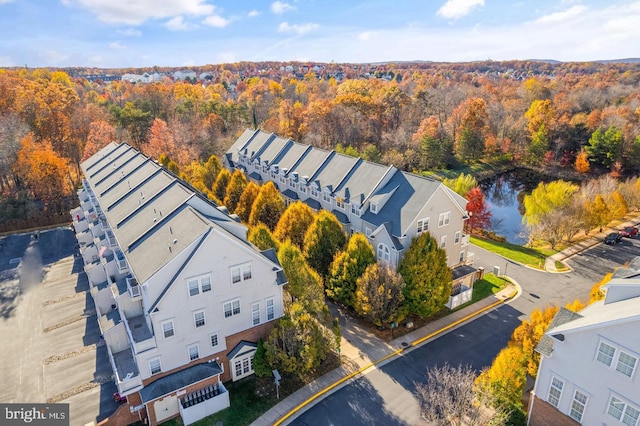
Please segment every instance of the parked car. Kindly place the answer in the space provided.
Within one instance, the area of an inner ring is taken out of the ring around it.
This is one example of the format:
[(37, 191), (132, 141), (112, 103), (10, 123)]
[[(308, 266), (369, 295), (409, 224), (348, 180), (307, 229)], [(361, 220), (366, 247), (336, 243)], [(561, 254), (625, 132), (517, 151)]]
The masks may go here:
[(626, 227), (619, 233), (624, 237), (629, 237), (629, 238), (633, 237), (638, 234), (638, 230), (636, 227), (630, 226), (631, 227)]
[(614, 233), (610, 233), (605, 237), (604, 242), (606, 244), (611, 245), (616, 244), (622, 240), (622, 236), (621, 233), (615, 232)]

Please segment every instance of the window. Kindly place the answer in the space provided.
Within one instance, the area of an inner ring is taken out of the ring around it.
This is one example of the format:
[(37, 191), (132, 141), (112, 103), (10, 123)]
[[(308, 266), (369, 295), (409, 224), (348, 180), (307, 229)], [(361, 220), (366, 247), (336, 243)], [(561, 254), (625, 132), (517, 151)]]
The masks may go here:
[(251, 308), (252, 312), (252, 323), (254, 326), (260, 324), (260, 307), (259, 303), (254, 303)]
[(266, 300), (266, 317), (267, 321), (273, 320), (275, 318), (274, 307), (274, 299), (272, 298)]
[(417, 221), (417, 233), (419, 234), (423, 232), (428, 231), (429, 225), (429, 218), (425, 218)]
[(564, 384), (561, 380), (556, 377), (553, 377), (549, 392), (548, 398), (548, 402), (557, 408), (561, 397), (562, 391)]
[(194, 319), (195, 327), (197, 328), (201, 327), (205, 325), (205, 315), (204, 311), (199, 311), (194, 313)]
[(336, 207), (341, 209), (344, 210), (345, 206), (344, 199), (340, 198), (337, 198), (336, 201)]
[(450, 212), (443, 212), (445, 213), (441, 213), (439, 216), (438, 226), (440, 227), (448, 225), (450, 222)]
[(330, 203), (331, 200), (330, 197), (329, 193), (325, 191), (324, 193), (323, 191), (323, 201), (327, 202), (325, 203)]
[(252, 264), (248, 263), (243, 265), (239, 265), (231, 268), (232, 283), (239, 283), (240, 281), (244, 281), (248, 280), (252, 278), (252, 272), (251, 265)]
[(161, 324), (163, 332), (164, 338), (168, 338), (174, 336), (174, 328), (173, 321), (166, 321)]
[(203, 275), (203, 276), (191, 278), (188, 281), (189, 296), (194, 296), (200, 293), (204, 293), (210, 291), (211, 291), (211, 275)]
[(382, 261), (389, 262), (390, 260), (390, 252), (389, 247), (382, 243), (381, 242), (378, 246), (377, 252), (377, 256), (379, 260), (384, 260)]
[(351, 213), (354, 214), (358, 214), (357, 211), (355, 204), (352, 204), (351, 207)]
[(369, 228), (367, 227), (365, 231), (366, 232), (366, 236), (369, 237), (372, 233), (372, 232), (371, 228)]
[(637, 360), (636, 358), (624, 352), (620, 351), (616, 368), (616, 370), (620, 372), (628, 377), (632, 376)]
[(316, 189), (312, 187), (310, 189), (310, 193), (312, 197), (317, 198), (318, 198), (318, 194)]
[(149, 361), (149, 368), (152, 375), (160, 373), (162, 370), (161, 366), (160, 359), (154, 359)]
[(464, 262), (465, 252), (463, 251), (462, 250), (459, 254), (459, 262)]
[(570, 417), (579, 422), (581, 422), (582, 417), (587, 403), (587, 396), (580, 391), (576, 390), (574, 396), (571, 406), (570, 413)]
[(214, 347), (218, 346), (219, 342), (218, 338), (218, 334), (212, 334), (210, 337), (211, 346)]
[(300, 186), (300, 192), (304, 194), (308, 193), (307, 192), (306, 188), (302, 183)]
[(608, 408), (607, 413), (616, 419), (622, 421), (622, 423), (628, 426), (636, 426), (640, 417), (640, 411), (636, 408), (631, 406), (623, 401), (619, 399), (612, 395)]
[(234, 375), (236, 379), (252, 374), (254, 372), (253, 367), (253, 361), (254, 353), (251, 354), (239, 359), (234, 360)]
[(280, 181), (281, 183), (285, 183), (285, 178), (284, 176), (280, 176)]
[(461, 233), (460, 231), (456, 231), (455, 233), (454, 240), (454, 244), (459, 244), (460, 242), (461, 237)]
[(370, 205), (370, 209), (372, 213), (377, 213), (378, 207), (377, 203), (371, 203)]
[(240, 301), (241, 300), (238, 299), (224, 303), (224, 317), (227, 318), (240, 314)]
[(615, 354), (615, 348), (601, 341), (598, 351), (597, 360), (608, 366), (612, 365), (613, 358)]
[(193, 345), (188, 347), (189, 360), (191, 361), (195, 360), (199, 358), (199, 350), (198, 345)]
[(445, 248), (446, 246), (447, 236), (445, 235), (443, 236), (441, 236), (440, 245), (441, 248)]
[(296, 188), (296, 185), (295, 180), (294, 182), (291, 178), (289, 181), (289, 186), (294, 189)]

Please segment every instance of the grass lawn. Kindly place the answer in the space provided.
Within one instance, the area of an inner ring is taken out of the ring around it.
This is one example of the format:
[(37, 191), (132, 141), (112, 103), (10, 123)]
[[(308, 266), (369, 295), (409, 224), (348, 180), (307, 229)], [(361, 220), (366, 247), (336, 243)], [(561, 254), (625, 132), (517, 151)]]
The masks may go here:
[(471, 237), (471, 242), (480, 247), (500, 255), (506, 258), (525, 265), (540, 269), (544, 269), (545, 258), (558, 252), (556, 251), (548, 249), (533, 248), (529, 248), (517, 245), (487, 240), (475, 237)]
[(472, 299), (471, 303), (474, 303), (491, 295), (497, 293), (502, 290), (510, 284), (510, 281), (500, 277), (495, 276), (492, 272), (484, 275), (482, 279), (476, 281), (473, 286), (473, 292)]

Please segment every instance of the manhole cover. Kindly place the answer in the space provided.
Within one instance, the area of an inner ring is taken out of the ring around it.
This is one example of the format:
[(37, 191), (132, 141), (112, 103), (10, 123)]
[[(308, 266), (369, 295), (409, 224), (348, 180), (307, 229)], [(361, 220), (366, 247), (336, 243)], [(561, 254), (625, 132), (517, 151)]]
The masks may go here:
[(408, 343), (406, 342), (402, 342), (402, 346), (405, 347), (409, 346), (408, 345)]

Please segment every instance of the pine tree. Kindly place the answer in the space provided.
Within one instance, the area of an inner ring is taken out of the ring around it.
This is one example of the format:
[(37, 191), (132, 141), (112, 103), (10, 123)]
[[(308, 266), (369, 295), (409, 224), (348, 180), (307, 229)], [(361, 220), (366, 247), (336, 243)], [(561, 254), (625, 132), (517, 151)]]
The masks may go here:
[(327, 281), (327, 293), (330, 297), (339, 302), (351, 307), (355, 306), (356, 282), (362, 275), (369, 265), (374, 264), (376, 260), (373, 248), (365, 236), (360, 233), (355, 233), (350, 238), (345, 250), (337, 254), (330, 267), (329, 274)]
[(319, 213), (305, 235), (304, 242), (304, 256), (309, 265), (322, 276), (327, 276), (330, 266), (334, 259), (334, 256), (343, 248), (346, 243), (346, 237), (343, 231), (340, 223), (332, 213), (322, 210)]

